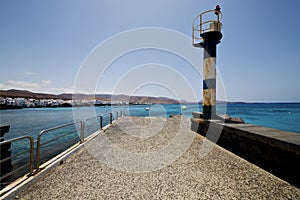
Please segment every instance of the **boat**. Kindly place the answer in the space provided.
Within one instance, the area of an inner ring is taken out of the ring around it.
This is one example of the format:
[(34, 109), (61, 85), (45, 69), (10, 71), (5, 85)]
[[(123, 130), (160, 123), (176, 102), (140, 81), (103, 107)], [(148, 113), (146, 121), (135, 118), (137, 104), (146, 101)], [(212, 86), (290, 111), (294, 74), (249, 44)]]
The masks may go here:
[(145, 110), (148, 111), (150, 110), (150, 103), (152, 106), (152, 103), (150, 102), (149, 101), (146, 108), (145, 106)]
[(184, 104), (181, 108), (182, 110), (186, 110), (187, 108)]

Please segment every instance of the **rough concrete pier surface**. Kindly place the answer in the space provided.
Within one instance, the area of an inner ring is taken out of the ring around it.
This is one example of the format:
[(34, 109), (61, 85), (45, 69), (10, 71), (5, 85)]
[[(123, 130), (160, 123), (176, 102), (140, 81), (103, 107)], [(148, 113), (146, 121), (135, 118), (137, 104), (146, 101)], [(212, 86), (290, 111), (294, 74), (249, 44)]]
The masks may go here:
[(300, 189), (295, 187), (250, 163), (214, 144), (190, 130), (190, 120), (181, 115), (166, 119), (161, 117), (127, 117), (120, 119), (117, 123), (89, 142), (84, 147), (70, 157), (61, 165), (55, 168), (20, 193), (16, 198), (23, 199), (300, 199)]

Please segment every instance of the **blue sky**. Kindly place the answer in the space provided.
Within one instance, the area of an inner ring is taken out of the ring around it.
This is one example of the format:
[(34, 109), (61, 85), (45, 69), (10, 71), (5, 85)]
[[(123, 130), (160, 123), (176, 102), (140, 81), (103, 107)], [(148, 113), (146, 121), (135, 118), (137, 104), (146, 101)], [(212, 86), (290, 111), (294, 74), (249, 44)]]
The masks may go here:
[[(222, 41), (218, 48), (217, 66), (227, 95), (217, 95), (220, 100), (259, 102), (300, 101), (300, 47), (299, 0), (280, 0), (276, 1), (266, 0), (225, 0), (221, 1), (191, 0), (186, 1), (178, 0), (122, 0), (28, 0), (24, 1), (12, 0), (1, 0), (0, 5), (0, 89), (26, 89), (35, 92), (46, 92), (55, 93), (72, 92), (81, 66), (92, 50), (112, 36), (131, 29), (146, 27), (159, 27), (175, 30), (190, 38), (192, 20), (200, 13), (206, 10), (213, 9), (215, 5), (220, 4), (223, 15)], [(201, 99), (202, 80), (187, 62), (169, 53), (156, 50), (143, 50), (123, 56), (112, 64), (106, 75), (102, 77), (95, 91), (99, 93), (110, 93), (113, 87), (126, 73), (135, 67), (150, 63), (156, 63), (169, 66), (168, 70), (173, 69), (183, 75), (195, 92), (198, 99)], [(127, 93), (138, 95), (169, 96), (174, 97), (168, 87), (158, 87), (159, 84), (137, 86), (136, 90)], [(199, 53), (199, 70), (202, 66), (202, 49), (196, 49)], [(180, 97), (189, 100), (194, 99), (187, 94), (182, 93)], [(130, 79), (126, 78), (122, 84), (123, 88), (130, 84)], [(118, 46), (113, 46), (110, 51), (115, 50)], [(116, 91), (122, 94), (122, 87)], [(138, 74), (139, 78), (147, 75)], [(178, 89), (178, 94), (183, 89)]]

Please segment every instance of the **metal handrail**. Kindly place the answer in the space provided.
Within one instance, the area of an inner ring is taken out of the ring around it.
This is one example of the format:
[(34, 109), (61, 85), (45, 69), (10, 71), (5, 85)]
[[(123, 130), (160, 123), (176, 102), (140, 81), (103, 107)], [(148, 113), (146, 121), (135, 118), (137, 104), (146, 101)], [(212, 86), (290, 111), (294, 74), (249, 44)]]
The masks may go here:
[[(100, 131), (103, 127), (103, 117), (109, 115), (109, 123), (112, 124), (113, 120), (113, 114), (111, 113), (105, 113), (105, 114), (98, 116), (86, 119), (82, 121), (75, 122), (66, 124), (41, 131), (38, 136), (37, 139), (36, 158), (36, 169), (39, 170), (40, 164), (41, 150), (41, 146), (48, 143), (52, 142), (56, 140), (72, 133), (74, 132), (68, 132), (45, 142), (43, 143), (41, 143), (41, 139), (42, 135), (43, 135), (54, 130), (55, 130), (69, 126), (80, 124), (80, 142), (83, 143), (84, 141), (85, 136), (84, 134), (86, 121), (91, 120), (96, 118), (100, 118)], [(118, 119), (118, 112), (116, 112), (116, 119)]]
[(112, 124), (112, 122), (113, 114), (111, 113), (109, 114), (110, 118), (110, 124)]
[[(85, 122), (92, 119), (96, 118), (100, 118), (100, 130), (102, 130), (103, 126), (103, 121), (104, 117), (109, 116), (109, 123), (112, 124), (113, 122), (113, 116), (114, 116), (116, 120), (124, 114), (125, 116), (125, 110), (123, 113), (122, 110), (119, 113), (118, 111), (113, 115), (113, 113), (106, 113), (102, 115), (86, 119), (82, 121), (79, 121), (71, 123), (65, 124), (48, 129), (43, 130), (38, 134), (37, 139), (35, 142), (33, 138), (34, 137), (27, 135), (0, 142), (0, 146), (20, 140), (25, 139), (29, 139), (30, 141), (30, 150), (26, 150), (18, 153), (7, 158), (0, 160), (0, 163), (4, 162), (10, 159), (26, 153), (29, 151), (30, 153), (30, 164), (29, 162), (30, 168), (29, 175), (31, 175), (39, 171), (41, 159), (41, 148), (42, 146), (66, 136), (71, 134), (75, 132), (73, 131), (67, 131), (67, 132), (56, 137), (48, 140), (43, 143), (42, 142), (41, 140), (43, 135), (47, 134), (52, 131), (66, 127), (75, 125), (75, 129), (77, 124), (80, 124), (80, 142), (83, 143), (85, 138), (84, 134)], [(1, 180), (11, 175), (17, 171), (21, 169), (22, 169), (28, 165), (28, 163), (25, 164), (10, 172), (3, 175), (0, 179)], [(36, 152), (36, 157), (34, 157), (34, 153), (35, 151)], [(37, 142), (36, 147), (36, 151), (34, 146)], [(34, 163), (34, 158), (36, 158), (36, 160)], [(70, 139), (73, 140), (74, 138)], [(36, 164), (36, 166), (33, 165)]]
[[(203, 28), (203, 25), (210, 23), (214, 23), (215, 22), (220, 24), (221, 25), (223, 24), (221, 23), (222, 17), (222, 13), (220, 11), (214, 10), (209, 10), (202, 13), (195, 17), (192, 23), (192, 43), (193, 45), (197, 43), (196, 40), (198, 40), (202, 41), (204, 39), (200, 37), (200, 38), (195, 36), (196, 33), (202, 34), (211, 29), (209, 28)], [(208, 20), (203, 22), (203, 15), (207, 14), (208, 13), (212, 13), (210, 12), (219, 13), (216, 15), (217, 19), (215, 20)], [(197, 20), (199, 20), (199, 24), (195, 24)]]
[[(40, 149), (43, 144), (50, 143), (48, 142), (41, 144), (41, 139), (42, 135), (43, 135), (51, 131), (63, 128), (68, 126), (77, 125), (75, 124), (80, 124), (80, 139), (81, 143), (84, 142), (84, 123), (83, 121), (80, 121), (76, 122), (70, 123), (55, 127), (49, 129), (43, 130), (38, 134), (37, 140), (36, 157), (36, 168), (38, 171), (40, 164)], [(62, 138), (59, 136), (51, 140), (52, 141), (59, 139), (57, 138)], [(68, 132), (68, 134), (64, 134), (63, 136), (65, 136), (74, 132)]]
[[(110, 118), (110, 124), (112, 124), (113, 116), (113, 114), (111, 113), (105, 113), (105, 114), (94, 117), (89, 118), (84, 120), (83, 122), (84, 124), (84, 128), (87, 120), (88, 121), (90, 120), (99, 118), (99, 126), (100, 128), (98, 129), (102, 130), (103, 126), (103, 120), (104, 116), (107, 116), (107, 114)], [(122, 109), (120, 112), (120, 115), (117, 113), (119, 113), (117, 110), (116, 113), (116, 119), (117, 119), (122, 116), (123, 116), (122, 113)]]
[(98, 116), (89, 118), (84, 120), (83, 123), (85, 129), (86, 122), (93, 119), (98, 119), (99, 117), (99, 130), (102, 130), (103, 126), (103, 116), (101, 115)]
[(100, 116), (100, 130), (102, 130), (103, 126), (103, 116)]
[[(26, 136), (23, 136), (7, 140), (0, 142), (0, 146), (17, 141), (27, 139), (30, 141), (30, 151), (29, 149), (30, 155), (30, 160), (29, 167), (30, 165), (29, 175), (31, 175), (33, 174), (34, 166), (34, 141), (33, 137), (32, 137), (28, 135), (24, 135)], [(21, 166), (8, 173), (7, 173), (0, 177), (0, 181), (1, 180), (11, 175), (22, 168), (23, 168), (28, 164)], [(22, 152), (15, 155), (11, 156), (5, 159), (0, 160), (0, 163), (4, 162), (12, 158), (17, 157), (17, 156), (28, 152), (28, 150)]]
[(40, 146), (42, 146), (46, 144), (50, 143), (64, 137), (73, 133), (74, 133), (74, 131), (70, 131), (68, 132), (67, 132), (63, 134), (59, 135), (59, 136), (52, 139), (48, 140), (45, 142), (40, 144)]

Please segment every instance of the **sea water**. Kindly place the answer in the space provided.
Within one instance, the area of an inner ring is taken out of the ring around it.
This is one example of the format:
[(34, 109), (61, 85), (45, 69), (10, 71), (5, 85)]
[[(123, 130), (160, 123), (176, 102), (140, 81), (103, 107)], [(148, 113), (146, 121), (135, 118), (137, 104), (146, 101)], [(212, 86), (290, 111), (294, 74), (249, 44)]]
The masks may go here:
[[(82, 120), (96, 116), (106, 114), (110, 112), (122, 111), (131, 116), (159, 116), (168, 117), (173, 114), (182, 114), (188, 117), (192, 117), (192, 111), (202, 111), (201, 105), (195, 104), (187, 104), (185, 110), (181, 109), (181, 105), (176, 104), (158, 105), (141, 105), (119, 106), (82, 107), (68, 108), (29, 108), (13, 110), (0, 110), (0, 125), (10, 125), (10, 131), (3, 138), (8, 139), (26, 135), (32, 135), (35, 139), (41, 130), (80, 120)], [(217, 111), (220, 115), (226, 113), (233, 117), (240, 117), (247, 123), (288, 131), (300, 133), (300, 103), (229, 103), (217, 105)], [(146, 111), (145, 107), (150, 107), (150, 111)]]
[(243, 104), (227, 104), (227, 108), (228, 112), (231, 116), (240, 117), (246, 121), (244, 122), (253, 124), (287, 131), (300, 133), (300, 103), (250, 103), (246, 104), (242, 103)]
[[(202, 106), (197, 104), (185, 104), (185, 110), (181, 106), (177, 104), (159, 105), (155, 104), (153, 105), (140, 105), (118, 106), (81, 107), (67, 108), (29, 108), (14, 110), (0, 110), (0, 125), (10, 125), (10, 131), (4, 136), (5, 140), (26, 135), (30, 135), (36, 140), (39, 133), (43, 130), (78, 121), (82, 121), (86, 119), (93, 118), (94, 120), (85, 121), (84, 132), (86, 137), (99, 129), (99, 118), (94, 118), (96, 116), (103, 115), (103, 126), (109, 124), (109, 112), (113, 113), (116, 118), (116, 112), (128, 115), (145, 117), (146, 116), (159, 116), (168, 117), (174, 114), (181, 114), (191, 118), (193, 111), (202, 111)], [(233, 117), (240, 117), (247, 123), (288, 131), (300, 133), (300, 103), (230, 103), (226, 104), (222, 103), (217, 105), (217, 113), (222, 114), (226, 113)], [(80, 127), (76, 126), (71, 127), (61, 128), (48, 134), (43, 135), (42, 143), (67, 132), (72, 133), (67, 136), (46, 144), (41, 147), (41, 163), (56, 155), (66, 149), (79, 140)], [(12, 155), (16, 155), (20, 152), (29, 150), (29, 141), (21, 141), (12, 143)], [(29, 155), (22, 155), (12, 159), (14, 167), (29, 163)], [(23, 173), (29, 172), (27, 167), (27, 172), (25, 168)], [(148, 111), (144, 108), (150, 107)]]

